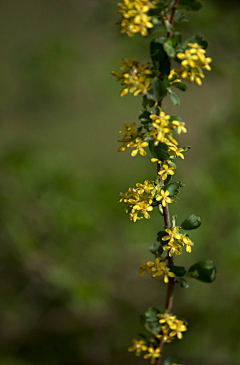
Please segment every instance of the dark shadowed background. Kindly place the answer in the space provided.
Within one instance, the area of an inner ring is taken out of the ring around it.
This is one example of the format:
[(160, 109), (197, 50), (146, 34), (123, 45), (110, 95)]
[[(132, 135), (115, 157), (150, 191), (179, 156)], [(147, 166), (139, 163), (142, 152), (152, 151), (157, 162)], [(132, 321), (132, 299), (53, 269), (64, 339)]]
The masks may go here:
[[(149, 41), (138, 35), (131, 39), (121, 34), (115, 23), (118, 17), (113, 14), (117, 1), (109, 0), (2, 0), (0, 6), (1, 47), (0, 132), (0, 239), (1, 243), (0, 258), (0, 365), (111, 365), (133, 365), (148, 363), (126, 352), (132, 338), (142, 330), (137, 317), (150, 306), (163, 307), (166, 289), (161, 279), (139, 278), (138, 270), (140, 260), (152, 258), (147, 248), (156, 241), (156, 232), (162, 228), (162, 219), (156, 211), (150, 219), (135, 223), (128, 221), (123, 205), (117, 204), (119, 191), (125, 191), (136, 183), (155, 177), (155, 166), (149, 162), (149, 157), (131, 157), (129, 151), (117, 153), (119, 133), (123, 122), (136, 122), (142, 99), (128, 95), (120, 99), (120, 86), (109, 72), (118, 69), (116, 62), (124, 58), (138, 57), (142, 62), (147, 61)], [(187, 122), (188, 133), (181, 137), (181, 145), (191, 145), (192, 149), (180, 163), (176, 178), (187, 184), (181, 192), (179, 203), (170, 208), (179, 215), (179, 223), (193, 212), (202, 217), (202, 227), (191, 234), (195, 245), (191, 255), (185, 254), (176, 260), (179, 265), (184, 264), (188, 267), (199, 260), (213, 259), (218, 268), (217, 280), (211, 285), (189, 279), (190, 289), (176, 288), (173, 312), (189, 321), (189, 330), (182, 341), (177, 340), (166, 347), (166, 352), (180, 354), (185, 365), (236, 365), (240, 363), (240, 209), (240, 166), (240, 106), (239, 102), (240, 12), (239, 1), (206, 0), (204, 9), (197, 13), (189, 13), (190, 21), (180, 26), (185, 36), (201, 32), (210, 42), (209, 54), (213, 59), (213, 71), (207, 74), (202, 87), (192, 85), (186, 94), (178, 92), (182, 105), (174, 108), (167, 100), (167, 113), (178, 114)]]

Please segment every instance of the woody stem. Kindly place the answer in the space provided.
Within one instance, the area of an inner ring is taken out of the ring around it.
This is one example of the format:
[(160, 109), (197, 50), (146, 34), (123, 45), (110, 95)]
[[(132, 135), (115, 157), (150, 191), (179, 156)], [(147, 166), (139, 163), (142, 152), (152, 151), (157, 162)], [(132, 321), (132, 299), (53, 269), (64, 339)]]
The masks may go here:
[[(174, 292), (174, 288), (175, 282), (174, 278), (170, 277), (169, 280), (168, 284), (166, 300), (165, 309), (170, 313), (172, 309), (173, 304)], [(169, 228), (171, 228), (170, 214), (169, 213), (168, 203), (167, 202), (165, 208), (162, 204), (165, 227), (166, 226)], [(159, 344), (160, 353), (162, 354), (164, 346), (164, 340), (162, 339)], [(168, 264), (172, 265), (173, 263), (173, 257), (167, 256)], [(162, 363), (162, 357), (159, 357), (157, 361), (156, 365), (161, 365)], [(157, 164), (157, 172), (161, 171), (162, 169), (159, 162)], [(163, 186), (165, 184), (161, 175), (158, 176), (161, 176), (161, 182)]]

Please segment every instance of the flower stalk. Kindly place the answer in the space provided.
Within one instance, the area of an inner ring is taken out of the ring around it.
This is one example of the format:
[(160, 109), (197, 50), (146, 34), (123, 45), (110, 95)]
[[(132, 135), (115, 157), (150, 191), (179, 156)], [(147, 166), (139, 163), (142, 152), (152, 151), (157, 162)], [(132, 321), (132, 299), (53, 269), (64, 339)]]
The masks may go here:
[[(116, 12), (122, 17), (117, 23), (120, 27), (120, 32), (126, 34), (131, 38), (138, 34), (146, 38), (152, 38), (150, 42), (150, 62), (143, 64), (135, 58), (131, 59), (125, 58), (119, 63), (120, 71), (112, 71), (112, 73), (122, 85), (121, 98), (128, 94), (142, 97), (142, 109), (139, 116), (141, 126), (137, 127), (136, 122), (123, 122), (124, 128), (119, 131), (121, 145), (117, 151), (122, 152), (130, 148), (132, 157), (152, 155), (151, 163), (157, 162), (157, 175), (151, 180), (147, 179), (142, 183), (137, 183), (135, 187), (131, 187), (124, 193), (120, 193), (119, 203), (126, 204), (125, 212), (129, 215), (131, 221), (136, 222), (144, 218), (149, 220), (156, 207), (163, 218), (163, 230), (157, 233), (157, 242), (148, 249), (155, 256), (153, 261), (142, 260), (139, 272), (141, 277), (148, 273), (157, 281), (159, 276), (167, 286), (166, 301), (164, 311), (151, 307), (141, 317), (141, 321), (148, 334), (141, 334), (140, 339), (132, 338), (133, 345), (128, 348), (128, 352), (135, 352), (135, 356), (142, 356), (153, 364), (161, 365), (169, 364), (169, 358), (165, 358), (163, 353), (165, 344), (172, 342), (175, 338), (181, 340), (187, 328), (187, 322), (173, 314), (174, 285), (179, 285), (186, 289), (189, 285), (185, 278), (191, 278), (210, 283), (216, 278), (216, 269), (210, 260), (201, 261), (193, 265), (188, 269), (176, 265), (174, 256), (181, 256), (184, 248), (189, 255), (192, 251), (193, 243), (188, 232), (197, 228), (201, 225), (200, 217), (192, 214), (177, 226), (177, 217), (170, 215), (169, 206), (175, 203), (181, 188), (185, 186), (182, 182), (171, 182), (177, 168), (176, 162), (178, 158), (185, 159), (185, 154), (190, 151), (190, 147), (179, 147), (178, 137), (183, 133), (187, 133), (186, 124), (180, 116), (166, 114), (163, 105), (164, 98), (169, 97), (174, 105), (179, 105), (181, 98), (172, 90), (176, 89), (184, 92), (189, 88), (185, 81), (190, 83), (195, 82), (198, 86), (202, 85), (205, 70), (210, 71), (212, 59), (206, 56), (207, 43), (201, 35), (194, 35), (183, 42), (181, 34), (175, 29), (174, 22), (175, 18), (179, 22), (187, 20), (184, 11), (189, 10), (200, 10), (203, 4), (201, 0), (122, 0)], [(171, 365), (180, 365), (177, 357)], [(157, 32), (163, 36), (156, 37)], [(176, 67), (171, 67), (174, 62)]]

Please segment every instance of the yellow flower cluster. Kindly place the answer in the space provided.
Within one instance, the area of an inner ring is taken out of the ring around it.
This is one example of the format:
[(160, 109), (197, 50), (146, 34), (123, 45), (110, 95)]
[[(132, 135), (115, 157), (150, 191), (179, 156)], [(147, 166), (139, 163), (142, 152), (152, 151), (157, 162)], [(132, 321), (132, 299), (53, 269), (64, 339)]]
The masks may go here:
[[(184, 122), (176, 120), (169, 121), (171, 115), (167, 115), (163, 112), (160, 112), (160, 115), (151, 114), (150, 117), (152, 121), (151, 125), (148, 126), (148, 130), (142, 133), (138, 133), (135, 127), (135, 123), (131, 123), (129, 126), (127, 122), (124, 122), (123, 124), (125, 128), (119, 131), (120, 134), (124, 134), (122, 139), (118, 141), (123, 143), (118, 150), (120, 152), (124, 151), (129, 147), (134, 148), (131, 154), (134, 158), (139, 152), (142, 156), (146, 156), (146, 151), (143, 149), (148, 146), (147, 138), (148, 139), (152, 137), (156, 146), (160, 141), (168, 145), (170, 156), (184, 158), (182, 152), (185, 150), (177, 147), (178, 143), (172, 136), (172, 131), (175, 130), (179, 134), (188, 132)], [(166, 161), (163, 165), (163, 170), (158, 174), (163, 176), (163, 180), (166, 180), (167, 175), (173, 175), (176, 167), (171, 165), (171, 161)], [(154, 162), (158, 161), (157, 157), (150, 160)]]
[[(171, 122), (169, 122), (170, 116), (171, 115), (167, 115), (163, 112), (159, 112), (161, 113), (159, 115), (151, 114), (150, 117), (153, 120), (152, 125), (155, 128), (150, 131), (150, 135), (152, 136), (154, 140), (156, 146), (160, 141), (169, 145), (169, 147), (173, 147), (178, 145), (177, 141), (173, 138), (171, 132), (176, 129), (176, 130), (178, 134), (185, 133), (187, 132), (187, 130), (184, 122), (179, 122), (181, 121), (174, 120)], [(166, 135), (167, 133), (167, 139), (165, 135)]]
[(155, 1), (151, 2), (150, 0), (122, 0), (122, 2), (118, 4), (119, 9), (115, 12), (122, 15), (122, 19), (116, 23), (121, 25), (121, 33), (127, 33), (128, 37), (133, 37), (137, 33), (141, 33), (142, 36), (148, 36), (148, 28), (153, 28), (153, 25), (151, 21), (151, 17), (147, 15), (150, 9), (156, 8), (154, 4)]
[[(156, 315), (159, 319), (160, 317), (159, 322), (161, 326), (161, 333), (156, 336), (159, 341), (163, 341), (168, 343), (173, 342), (174, 338), (183, 339), (183, 332), (187, 331), (187, 327), (182, 320), (177, 319), (177, 317), (166, 312), (164, 314), (160, 313)], [(149, 359), (151, 364), (155, 364), (157, 359), (161, 357), (160, 348), (154, 348), (153, 345), (147, 346), (147, 342), (144, 340), (139, 340), (133, 337), (132, 341), (132, 345), (128, 347), (128, 352), (135, 352), (135, 355), (139, 357), (142, 352), (148, 351), (149, 352), (142, 357), (145, 359)], [(181, 365), (179, 364), (172, 364), (175, 365)]]
[(147, 91), (151, 89), (152, 87), (151, 83), (152, 79), (150, 76), (153, 72), (149, 69), (150, 65), (149, 63), (144, 65), (139, 62), (135, 59), (125, 59), (121, 62), (117, 62), (119, 63), (121, 72), (112, 71), (111, 74), (117, 77), (117, 81), (121, 81), (121, 83), (124, 87), (119, 96), (124, 96), (129, 92), (136, 96), (140, 94), (144, 95)]
[(152, 205), (154, 197), (158, 201), (165, 207), (167, 203), (172, 203), (172, 199), (168, 197), (169, 193), (167, 190), (165, 191), (160, 187), (162, 186), (155, 185), (147, 180), (145, 179), (144, 184), (137, 183), (136, 186), (138, 188), (129, 188), (126, 193), (120, 193), (120, 198), (119, 202), (123, 202), (129, 205), (125, 210), (129, 215), (131, 220), (134, 222), (143, 218), (143, 217), (149, 220), (150, 216), (148, 212), (154, 210)]
[[(151, 205), (153, 202), (153, 198), (155, 191), (154, 185), (150, 183), (146, 180), (144, 184), (136, 183), (137, 188), (129, 188), (127, 192), (119, 194), (121, 198), (119, 202), (123, 202), (130, 205), (124, 210), (129, 214), (130, 218), (134, 222), (143, 218), (143, 216), (147, 219), (151, 218), (148, 212), (153, 210), (153, 207)], [(138, 214), (143, 215), (139, 217)]]
[(162, 326), (161, 328), (163, 333), (157, 336), (160, 340), (164, 339), (164, 342), (171, 342), (174, 338), (174, 336), (177, 336), (178, 340), (183, 338), (182, 332), (187, 331), (187, 328), (183, 321), (176, 318), (176, 316), (170, 314), (166, 312), (167, 313), (161, 314), (161, 313), (156, 316), (160, 318), (159, 322)]
[(181, 67), (178, 72), (179, 78), (184, 78), (191, 82), (195, 81), (197, 85), (202, 85), (201, 79), (205, 77), (203, 73), (202, 69), (211, 70), (210, 64), (213, 60), (209, 57), (205, 57), (206, 50), (205, 50), (197, 43), (188, 43), (187, 48), (184, 53), (177, 53), (177, 58), (181, 60)]
[(166, 233), (169, 233), (161, 239), (164, 241), (168, 241), (167, 245), (162, 247), (164, 248), (163, 249), (168, 251), (169, 256), (171, 257), (175, 254), (180, 255), (182, 252), (182, 248), (185, 244), (186, 248), (186, 252), (191, 253), (191, 248), (194, 244), (187, 236), (182, 234), (183, 233), (179, 233), (179, 227), (175, 227), (173, 228), (169, 228), (165, 229)]
[(164, 276), (164, 282), (167, 283), (169, 282), (169, 277), (175, 277), (175, 275), (172, 271), (171, 273), (170, 270), (163, 261), (159, 260), (161, 259), (157, 257), (154, 262), (148, 261), (145, 265), (145, 261), (143, 260), (140, 262), (141, 266), (139, 270), (140, 276), (143, 277), (143, 276), (145, 273), (145, 272), (152, 275), (153, 279), (154, 278), (157, 276)]
[(141, 137), (137, 137), (137, 133), (135, 132), (136, 128), (134, 128), (134, 127), (136, 123), (132, 123), (128, 126), (127, 122), (122, 123), (124, 124), (125, 129), (119, 131), (120, 134), (124, 134), (123, 138), (118, 141), (122, 142), (122, 146), (117, 150), (120, 152), (124, 151), (126, 148), (130, 147), (134, 148), (131, 154), (134, 158), (138, 153), (139, 152), (142, 156), (146, 156), (146, 152), (143, 147), (147, 147), (149, 142), (143, 141)]
[(135, 338), (133, 338), (132, 341), (133, 345), (129, 347), (128, 346), (128, 351), (131, 352), (135, 351), (135, 355), (137, 356), (141, 356), (141, 352), (144, 351), (149, 351), (147, 352), (149, 353), (144, 355), (144, 359), (150, 359), (150, 363), (153, 364), (157, 363), (156, 362), (156, 359), (162, 356), (160, 353), (160, 349), (159, 348), (155, 349), (152, 346), (148, 347), (145, 340), (138, 340)]

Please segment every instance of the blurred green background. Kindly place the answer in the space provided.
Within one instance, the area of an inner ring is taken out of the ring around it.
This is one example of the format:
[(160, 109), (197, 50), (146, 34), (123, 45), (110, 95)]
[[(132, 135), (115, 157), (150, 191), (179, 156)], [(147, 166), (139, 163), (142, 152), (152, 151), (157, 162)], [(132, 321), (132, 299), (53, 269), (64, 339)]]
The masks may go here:
[[(162, 218), (155, 211), (149, 221), (143, 220), (134, 224), (127, 219), (123, 205), (117, 205), (119, 191), (125, 191), (136, 183), (155, 177), (155, 166), (149, 162), (149, 156), (131, 158), (129, 151), (117, 153), (119, 133), (123, 122), (136, 122), (141, 103), (140, 97), (127, 96), (119, 98), (120, 86), (109, 72), (118, 69), (116, 63), (123, 57), (137, 57), (143, 62), (147, 61), (149, 41), (137, 35), (132, 39), (120, 34), (115, 23), (118, 17), (113, 14), (117, 1), (109, 0), (2, 0), (0, 7), (1, 47), (1, 72), (0, 223), (1, 256), (0, 271), (0, 365), (80, 365), (141, 364), (148, 363), (126, 352), (132, 338), (142, 331), (138, 318), (149, 306), (164, 307), (166, 288), (161, 279), (139, 278), (138, 270), (140, 260), (152, 258), (147, 248), (156, 241), (156, 232), (162, 229)], [(195, 365), (236, 365), (240, 363), (240, 333), (239, 329), (240, 285), (240, 195), (239, 191), (240, 127), (239, 81), (240, 67), (240, 12), (239, 1), (205, 0), (205, 9), (197, 13), (189, 13), (190, 21), (179, 26), (186, 36), (201, 32), (211, 43), (209, 54), (213, 59), (213, 71), (207, 75), (201, 88), (193, 84), (186, 94), (178, 92), (182, 105), (176, 108), (165, 102), (167, 112), (180, 115), (188, 124), (188, 133), (181, 137), (181, 145), (191, 145), (192, 149), (180, 163), (176, 178), (186, 183), (186, 188), (182, 189), (179, 203), (171, 207), (171, 212), (177, 214), (180, 222), (193, 212), (201, 216), (203, 224), (199, 230), (193, 231), (192, 238), (195, 244), (192, 254), (177, 258), (177, 263), (189, 266), (201, 259), (213, 259), (218, 269), (217, 281), (210, 285), (189, 279), (190, 289), (176, 288), (173, 312), (189, 321), (189, 330), (182, 341), (177, 340), (166, 347), (166, 353), (175, 353), (184, 359), (182, 364)]]

